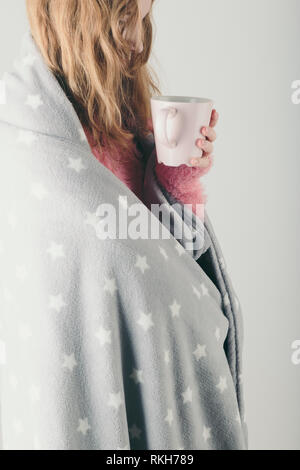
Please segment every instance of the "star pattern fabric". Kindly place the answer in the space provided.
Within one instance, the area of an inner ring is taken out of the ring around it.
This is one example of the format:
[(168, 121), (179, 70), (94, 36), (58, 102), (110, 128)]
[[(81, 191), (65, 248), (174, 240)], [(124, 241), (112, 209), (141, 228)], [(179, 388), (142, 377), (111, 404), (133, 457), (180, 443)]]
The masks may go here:
[[(40, 55), (31, 36), (26, 34), (21, 58), (17, 61), (14, 74), (5, 76), (5, 104), (0, 107), (1, 154), (9, 156), (0, 177), (1, 256), (0, 271), (0, 297), (1, 445), (4, 450), (60, 450), (139, 449), (170, 450), (183, 449), (238, 450), (247, 448), (247, 428), (245, 423), (241, 374), (242, 320), (240, 306), (226, 270), (224, 258), (208, 217), (207, 224), (211, 265), (217, 276), (218, 286), (211, 280), (181, 240), (177, 240), (171, 235), (166, 239), (100, 239), (98, 206), (109, 202), (117, 208), (121, 199), (123, 208), (142, 202), (114, 175), (94, 158), (80, 126), (77, 115)], [(165, 195), (155, 186), (156, 198), (165, 201)], [(157, 216), (150, 214), (151, 221)]]

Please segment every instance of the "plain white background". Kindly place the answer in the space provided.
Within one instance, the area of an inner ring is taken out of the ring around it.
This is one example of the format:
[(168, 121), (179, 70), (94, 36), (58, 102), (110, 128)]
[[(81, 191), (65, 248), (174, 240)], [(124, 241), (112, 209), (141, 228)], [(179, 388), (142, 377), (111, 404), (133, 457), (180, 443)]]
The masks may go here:
[[(215, 165), (205, 180), (208, 203), (207, 209), (222, 247), (231, 277), (243, 309), (245, 328), (244, 371), (247, 417), (251, 449), (300, 449), (300, 366), (293, 365), (291, 359), (291, 343), (300, 337), (300, 258), (299, 189), (300, 167), (298, 160), (300, 144), (300, 105), (292, 104), (292, 82), (300, 78), (300, 56), (298, 48), (300, 43), (300, 0), (157, 0), (154, 8), (155, 38), (153, 64), (161, 80), (161, 90), (165, 94), (201, 96), (213, 98), (220, 116), (215, 154)], [(11, 0), (0, 3), (0, 74), (11, 68), (26, 26), (24, 0)]]

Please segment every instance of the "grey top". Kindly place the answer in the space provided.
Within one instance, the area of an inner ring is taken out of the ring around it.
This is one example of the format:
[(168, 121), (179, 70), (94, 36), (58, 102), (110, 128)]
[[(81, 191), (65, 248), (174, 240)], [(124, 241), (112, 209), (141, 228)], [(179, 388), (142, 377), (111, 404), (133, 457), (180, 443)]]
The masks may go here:
[[(186, 249), (187, 239), (176, 240), (169, 230), (169, 238), (102, 238), (103, 228), (100, 211), (107, 202), (114, 206), (118, 217), (137, 203), (145, 212), (150, 222), (166, 229), (133, 192), (93, 156), (76, 113), (54, 76), (47, 67), (29, 32), (24, 39), (20, 56), (13, 72), (5, 75), (5, 101), (0, 106), (0, 150), (2, 169), (0, 173), (0, 218), (1, 222), (0, 265), (0, 418), (3, 449), (85, 450), (90, 449), (187, 449), (245, 449), (247, 445), (247, 429), (245, 424), (241, 377), (242, 325), (241, 309), (227, 272), (223, 256), (207, 214), (205, 224), (206, 241), (201, 250)], [(165, 201), (171, 211), (171, 202), (157, 184), (151, 166), (154, 157), (148, 159), (144, 198)], [(203, 229), (198, 219), (185, 224), (199, 235)]]

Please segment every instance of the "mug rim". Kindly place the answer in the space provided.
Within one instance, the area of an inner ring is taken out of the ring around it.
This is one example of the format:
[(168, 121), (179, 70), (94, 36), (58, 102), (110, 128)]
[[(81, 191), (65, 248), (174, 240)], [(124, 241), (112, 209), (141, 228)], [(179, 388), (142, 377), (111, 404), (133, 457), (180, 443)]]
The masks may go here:
[(182, 96), (168, 95), (170, 96), (162, 95), (155, 95), (151, 97), (151, 101), (165, 102), (176, 103), (186, 104), (195, 103), (203, 103), (201, 104), (208, 103), (213, 103), (213, 100), (208, 98), (198, 97)]

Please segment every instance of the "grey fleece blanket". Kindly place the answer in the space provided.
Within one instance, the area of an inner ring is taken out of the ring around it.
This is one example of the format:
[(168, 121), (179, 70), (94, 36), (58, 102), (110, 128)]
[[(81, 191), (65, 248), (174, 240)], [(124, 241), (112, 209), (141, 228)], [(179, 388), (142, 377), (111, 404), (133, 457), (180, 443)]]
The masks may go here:
[[(223, 256), (207, 214), (204, 225), (192, 215), (185, 223), (187, 229), (181, 237), (175, 239), (175, 229), (181, 218), (171, 207), (172, 199), (157, 183), (153, 169), (155, 153), (150, 149), (145, 180), (145, 205), (116, 177), (92, 155), (76, 113), (57, 81), (45, 64), (29, 33), (24, 38), (20, 59), (15, 62), (14, 71), (4, 76), (0, 107), (0, 151), (1, 155), (0, 194), (1, 241), (0, 250), (0, 369), (1, 437), (3, 449), (83, 450), (90, 449), (149, 449), (153, 450), (182, 449), (246, 449), (247, 431), (244, 418), (241, 372), (242, 324), (239, 303), (227, 273)], [(142, 205), (152, 225), (158, 224), (165, 236), (154, 238), (103, 237), (104, 227), (101, 211), (105, 204), (114, 205), (117, 215), (129, 213), (134, 204)], [(150, 203), (163, 203), (172, 216), (171, 227), (149, 210)], [(192, 234), (194, 246), (188, 242)], [(203, 244), (194, 244), (201, 237)]]

